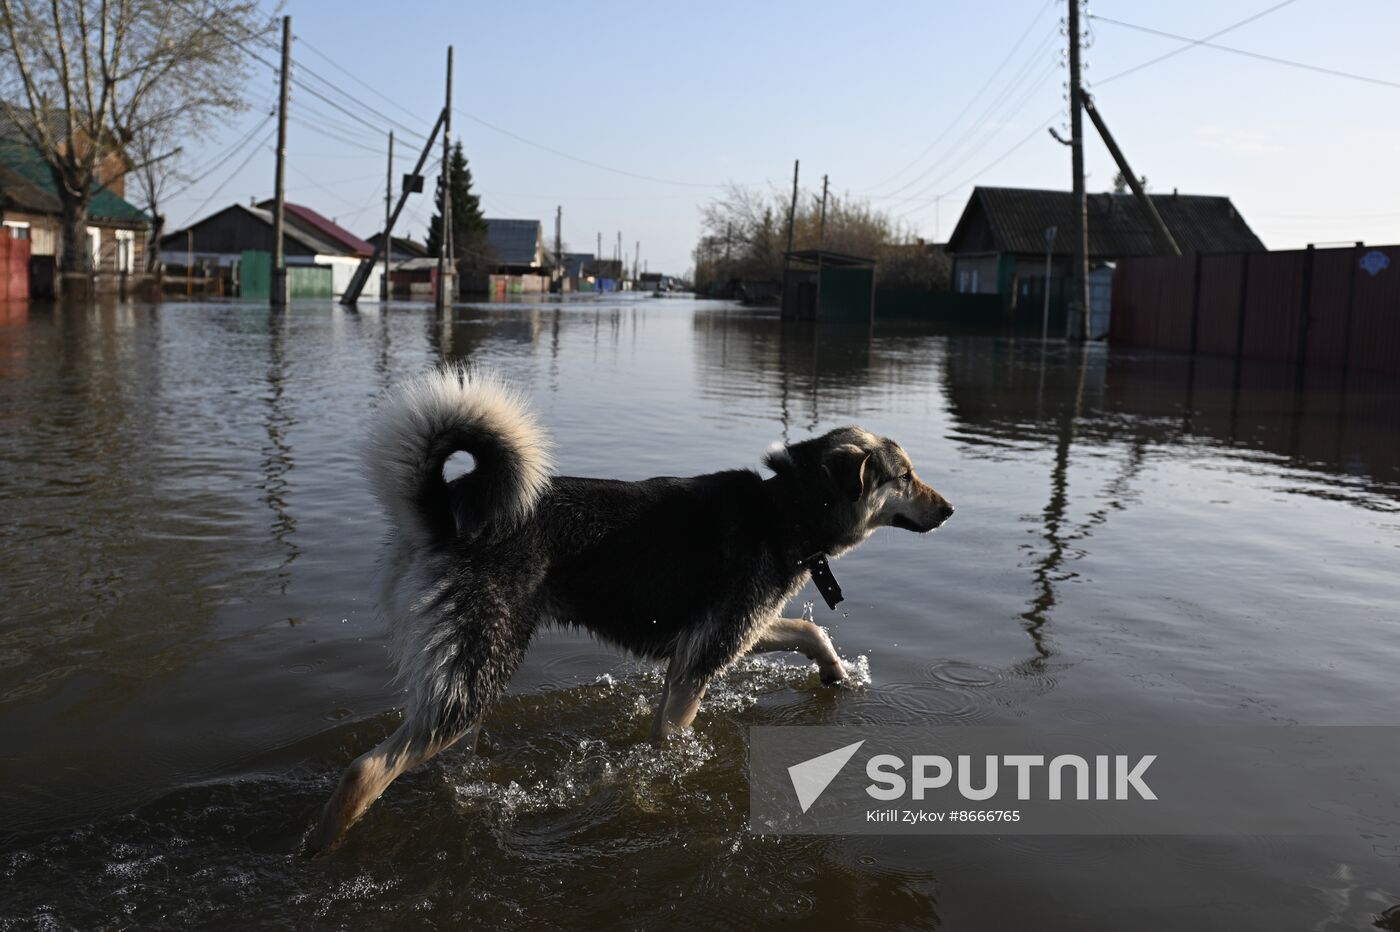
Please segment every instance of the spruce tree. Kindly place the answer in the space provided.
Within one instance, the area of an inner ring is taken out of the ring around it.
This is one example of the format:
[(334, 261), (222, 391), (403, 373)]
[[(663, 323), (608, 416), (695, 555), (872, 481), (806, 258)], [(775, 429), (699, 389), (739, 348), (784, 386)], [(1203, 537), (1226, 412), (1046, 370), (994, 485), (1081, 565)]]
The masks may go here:
[[(447, 176), (451, 194), (453, 246), (459, 270), (470, 271), (482, 269), (489, 265), (486, 225), (480, 206), (480, 199), (472, 190), (472, 176), (461, 142), (457, 141), (451, 152)], [(442, 233), (442, 220), (440, 207), (430, 220), (427, 238), (428, 255), (437, 255)]]

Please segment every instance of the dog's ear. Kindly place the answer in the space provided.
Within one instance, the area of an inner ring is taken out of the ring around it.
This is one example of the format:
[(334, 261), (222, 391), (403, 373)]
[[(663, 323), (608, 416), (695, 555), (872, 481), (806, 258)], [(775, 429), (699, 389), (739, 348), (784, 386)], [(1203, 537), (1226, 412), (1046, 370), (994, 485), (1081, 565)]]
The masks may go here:
[(822, 468), (832, 482), (838, 492), (854, 502), (859, 500), (864, 490), (867, 465), (871, 455), (854, 444), (845, 444), (834, 449), (827, 453), (823, 460)]

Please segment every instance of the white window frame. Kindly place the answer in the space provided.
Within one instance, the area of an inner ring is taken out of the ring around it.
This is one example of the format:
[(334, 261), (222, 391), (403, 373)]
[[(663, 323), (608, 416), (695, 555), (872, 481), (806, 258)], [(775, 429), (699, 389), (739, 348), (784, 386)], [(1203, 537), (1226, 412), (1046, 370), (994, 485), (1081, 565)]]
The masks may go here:
[(134, 272), (135, 238), (134, 232), (129, 230), (115, 230), (114, 234), (116, 245), (115, 263), (117, 272), (123, 272), (130, 273)]
[[(32, 235), (30, 231), (32, 225), (27, 221), (4, 220), (3, 223), (4, 228), (8, 231), (7, 234), (10, 238), (17, 239), (29, 240)], [(23, 235), (18, 234), (20, 230), (24, 231)]]
[(92, 271), (100, 271), (101, 259), (101, 228), (92, 226), (87, 226), (86, 230), (87, 244)]

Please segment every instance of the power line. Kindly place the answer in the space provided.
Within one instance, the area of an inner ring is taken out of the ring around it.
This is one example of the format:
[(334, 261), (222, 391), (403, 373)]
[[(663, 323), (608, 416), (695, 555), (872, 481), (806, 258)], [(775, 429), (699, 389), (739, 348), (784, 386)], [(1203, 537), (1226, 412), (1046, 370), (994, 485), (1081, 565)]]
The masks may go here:
[(186, 228), (224, 188), (235, 177), (245, 168), (252, 159), (266, 144), (270, 143), (276, 131), (275, 129), (266, 135), (259, 144), (250, 151), (248, 155), (220, 185), (193, 211), (180, 228)]
[[(708, 188), (724, 187), (724, 184), (680, 181), (649, 176), (609, 166), (573, 155), (526, 138), (489, 122), (473, 114), (454, 108), (454, 112), (493, 131), (527, 145), (580, 164), (604, 171), (649, 182), (685, 187)], [(736, 185), (740, 187), (753, 187), (750, 185)]]
[(1193, 39), (1164, 31), (1121, 21), (1102, 16), (1094, 15), (1093, 19), (1126, 28), (1175, 40), (1268, 62), (1295, 68), (1392, 88), (1400, 88), (1400, 82), (1393, 81), (1344, 71), (1217, 44), (1201, 39)]
[[(274, 74), (279, 72), (279, 67), (255, 52), (241, 39), (230, 35), (214, 24), (212, 20), (200, 16), (181, 0), (175, 0), (174, 5), (189, 16), (196, 19), (216, 34), (240, 48), (254, 60), (269, 68)], [(427, 139), (426, 135), (384, 115), (350, 96), (304, 64), (298, 63), (293, 59), (296, 68), (301, 68), (334, 91), (343, 95), (368, 111), (421, 139)], [(384, 133), (383, 127), (374, 124), (322, 93), (306, 82), (300, 82), (302, 90), (377, 133)], [(275, 44), (264, 36), (244, 29), (245, 36), (271, 48), (276, 48)]]
[(184, 185), (175, 191), (165, 195), (165, 199), (169, 200), (179, 196), (198, 184), (219, 168), (240, 151), (252, 140), (256, 133), (268, 124), (273, 118), (274, 114), (269, 113), (262, 121), (256, 124), (235, 143), (229, 147), (221, 157), (207, 168), (191, 179)]
[[(1059, 118), (1061, 111), (1057, 108), (1055, 112), (1028, 134), (990, 162), (984, 165), (960, 183), (948, 189), (933, 200), (941, 200), (971, 183), (983, 174), (1013, 154), (1051, 125)], [(915, 212), (920, 208), (916, 208), (899, 215), (901, 219)]]
[[(1185, 52), (1203, 43), (1233, 31), (1294, 3), (1297, 0), (1285, 0), (1211, 34), (1159, 56), (1094, 82), (1097, 87), (1156, 64)], [(1091, 15), (1091, 19), (1099, 18)]]
[(998, 78), (1047, 10), (1056, 0), (1049, 0), (1036, 14), (1031, 17), (1027, 27), (1007, 54), (981, 87), (969, 100), (959, 113), (946, 125), (936, 138), (905, 166), (883, 180), (872, 185), (870, 190), (879, 189), (897, 178), (918, 163), (936, 147), (951, 131)]
[[(985, 135), (979, 143), (967, 151), (962, 157), (947, 165), (943, 166), (944, 170), (923, 187), (889, 206), (891, 209), (919, 198), (937, 186), (973, 156), (984, 149), (988, 143), (1000, 133), (1003, 127), (995, 124), (989, 133)], [(1027, 106), (1041, 88), (1044, 78), (1048, 78), (1058, 67), (1058, 63), (1054, 63), (1048, 70), (1041, 73), (1041, 77), (1032, 83), (1027, 93), (1023, 95), (1012, 109), (1002, 119), (1009, 119), (1017, 114)], [(970, 129), (976, 129), (978, 124), (974, 124)]]
[[(978, 130), (982, 128), (1010, 97), (1020, 90), (1025, 83), (1034, 73), (1032, 69), (1042, 55), (1052, 47), (1058, 32), (1053, 29), (1048, 37), (1038, 46), (996, 96), (983, 110), (978, 117), (969, 124), (953, 144), (949, 147), (949, 151), (956, 151), (966, 143)], [(928, 168), (899, 187), (881, 196), (883, 198), (893, 197), (922, 181), (940, 167), (938, 162), (934, 162)]]
[(347, 69), (340, 65), (301, 36), (294, 37), (303, 44), (310, 51), (350, 78), (357, 83), (396, 108), (414, 119), (422, 119), (411, 111)]

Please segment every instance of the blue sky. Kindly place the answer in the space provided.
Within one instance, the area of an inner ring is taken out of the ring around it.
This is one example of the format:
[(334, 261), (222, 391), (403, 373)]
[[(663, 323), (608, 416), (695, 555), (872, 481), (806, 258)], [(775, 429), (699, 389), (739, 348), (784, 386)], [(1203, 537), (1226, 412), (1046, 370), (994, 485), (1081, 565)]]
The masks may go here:
[[(946, 239), (974, 184), (1069, 188), (1070, 156), (1041, 126), (1067, 127), (1060, 0), (846, 3), (375, 3), (290, 0), (298, 61), (381, 114), (426, 133), (441, 103), (445, 45), (456, 46), (454, 137), (463, 140), (487, 216), (539, 218), (552, 234), (554, 209), (562, 205), (565, 244), (590, 252), (600, 231), (606, 253), (620, 230), (629, 255), (636, 240), (650, 270), (680, 273), (690, 265), (700, 206), (727, 182), (787, 189), (794, 157), (802, 160), (802, 188), (819, 191), (823, 173), (837, 192), (868, 198), (928, 239)], [(1155, 190), (1228, 195), (1271, 249), (1334, 241), (1400, 242), (1400, 199), (1394, 166), (1400, 159), (1400, 88), (1329, 76), (1198, 47), (1119, 79), (1112, 76), (1184, 44), (1092, 19), (1086, 83), (1134, 167)], [(294, 96), (287, 194), (366, 236), (383, 226), (384, 136), (300, 89)], [(1297, 0), (1217, 40), (1220, 44), (1400, 83), (1394, 36), (1400, 33), (1400, 5), (1389, 0)], [(168, 206), (171, 229), (229, 203), (272, 194), (273, 158), (265, 117), (277, 94), (274, 74), (257, 64), (247, 92), (252, 109), (185, 147), (193, 174), (205, 172), (244, 137), (249, 143)], [(1184, 0), (1170, 4), (1101, 0), (1090, 12), (1196, 39), (1268, 8), (1279, 0)], [(1086, 122), (1089, 190), (1110, 188), (1115, 165)], [(426, 194), (412, 199), (400, 228), (420, 237), (433, 210)], [(389, 123), (299, 71), (298, 78), (387, 132)], [(400, 133), (401, 171), (412, 164)]]

